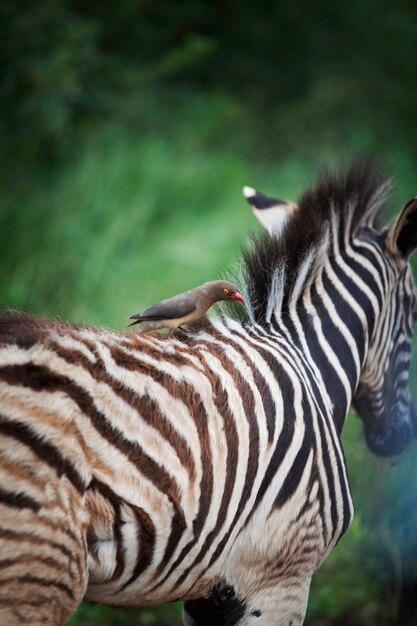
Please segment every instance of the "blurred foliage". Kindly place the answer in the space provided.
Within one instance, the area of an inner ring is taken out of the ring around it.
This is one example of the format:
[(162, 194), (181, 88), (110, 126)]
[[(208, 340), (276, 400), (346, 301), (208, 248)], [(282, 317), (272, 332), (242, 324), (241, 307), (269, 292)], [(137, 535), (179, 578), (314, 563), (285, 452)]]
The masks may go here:
[[(407, 0), (352, 0), (348, 2), (273, 0), (240, 3), (235, 0), (181, 0), (180, 4), (165, 0), (131, 0), (115, 1), (39, 0), (30, 4), (4, 0), (0, 6), (0, 31), (3, 48), (0, 69), (1, 109), (3, 125), (18, 142), (19, 149), (60, 152), (80, 119), (118, 115), (132, 94), (142, 96), (148, 91), (159, 92), (161, 98), (175, 99), (179, 92), (226, 93), (243, 102), (256, 114), (257, 134), (261, 128), (284, 134), (287, 146), (299, 132), (315, 137), (319, 131), (331, 136), (342, 122), (345, 135), (366, 128), (387, 145), (409, 138), (410, 130), (415, 133), (417, 41), (415, 35), (417, 5)], [(275, 153), (277, 146), (269, 140), (264, 152)]]
[[(324, 161), (335, 162), (364, 147), (380, 156), (399, 183), (394, 202), (397, 211), (417, 190), (417, 89), (417, 4), (404, 0), (281, 1), (193, 0), (122, 0), (116, 1), (38, 0), (33, 3), (4, 0), (0, 5), (0, 190), (0, 305), (28, 309), (35, 313), (124, 328), (126, 317), (159, 299), (227, 273), (251, 229), (258, 228), (242, 198), (240, 188), (247, 183), (278, 197), (294, 199), (313, 178), (316, 165)], [(350, 415), (343, 435), (356, 510), (354, 523), (313, 580), (306, 623), (312, 626), (417, 624), (417, 497), (416, 444), (396, 462), (376, 460), (366, 449), (358, 420)], [(181, 624), (179, 605), (130, 612), (84, 603), (70, 621), (71, 626), (166, 625)], [(411, 383), (417, 398), (417, 358), (413, 358)]]
[(169, 626), (181, 625), (182, 608), (180, 604), (163, 606), (157, 609), (143, 609), (140, 611), (128, 608), (122, 609), (117, 609), (112, 607), (84, 602), (73, 617), (67, 622), (67, 626), (128, 626)]

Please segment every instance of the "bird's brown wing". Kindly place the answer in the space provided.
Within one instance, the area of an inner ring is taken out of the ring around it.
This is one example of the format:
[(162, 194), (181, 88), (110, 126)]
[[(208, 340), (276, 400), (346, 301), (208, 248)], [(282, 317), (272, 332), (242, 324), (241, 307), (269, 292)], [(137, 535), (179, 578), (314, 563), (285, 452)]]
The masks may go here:
[(151, 306), (141, 313), (132, 316), (128, 319), (133, 319), (139, 321), (145, 320), (148, 321), (154, 320), (175, 319), (181, 318), (193, 312), (197, 306), (197, 300), (195, 295), (191, 293), (184, 293), (169, 299), (162, 301)]

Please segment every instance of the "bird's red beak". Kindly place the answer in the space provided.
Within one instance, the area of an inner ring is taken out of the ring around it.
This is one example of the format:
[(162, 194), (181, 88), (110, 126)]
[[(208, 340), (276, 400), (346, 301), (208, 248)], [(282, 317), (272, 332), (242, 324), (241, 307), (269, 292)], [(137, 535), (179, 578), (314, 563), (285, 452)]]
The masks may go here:
[(229, 298), (236, 301), (243, 302), (244, 302), (244, 300), (243, 296), (239, 292), (235, 292), (235, 293), (230, 294)]

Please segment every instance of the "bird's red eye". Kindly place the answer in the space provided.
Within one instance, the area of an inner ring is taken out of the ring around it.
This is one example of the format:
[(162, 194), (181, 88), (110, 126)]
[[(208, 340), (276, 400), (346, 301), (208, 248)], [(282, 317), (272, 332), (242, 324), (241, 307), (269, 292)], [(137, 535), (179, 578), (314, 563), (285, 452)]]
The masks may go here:
[(226, 296), (229, 292), (229, 290), (227, 289), (223, 289), (223, 292)]

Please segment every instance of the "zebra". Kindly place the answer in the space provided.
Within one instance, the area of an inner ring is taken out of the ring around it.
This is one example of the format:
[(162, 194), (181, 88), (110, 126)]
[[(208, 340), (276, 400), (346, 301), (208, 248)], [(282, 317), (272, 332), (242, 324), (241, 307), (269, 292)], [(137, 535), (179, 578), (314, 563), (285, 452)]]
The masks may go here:
[(83, 599), (122, 606), (152, 606), (163, 602), (184, 601), (184, 626), (300, 626), (304, 621), (311, 577), (348, 528), (354, 512), (340, 434), (352, 402), (363, 422), (366, 441), (373, 452), (383, 456), (401, 453), (417, 432), (417, 419), (408, 384), (412, 332), (417, 314), (417, 295), (408, 260), (417, 245), (417, 199), (410, 201), (391, 225), (380, 229), (375, 222), (387, 198), (387, 182), (371, 160), (357, 159), (345, 171), (324, 173), (279, 228), (254, 237), (241, 262), (241, 285), (248, 307), (246, 318), (229, 315), (204, 320), (172, 337), (155, 334), (140, 335), (37, 318), (25, 313), (6, 311), (0, 314), (0, 624), (62, 626)]

